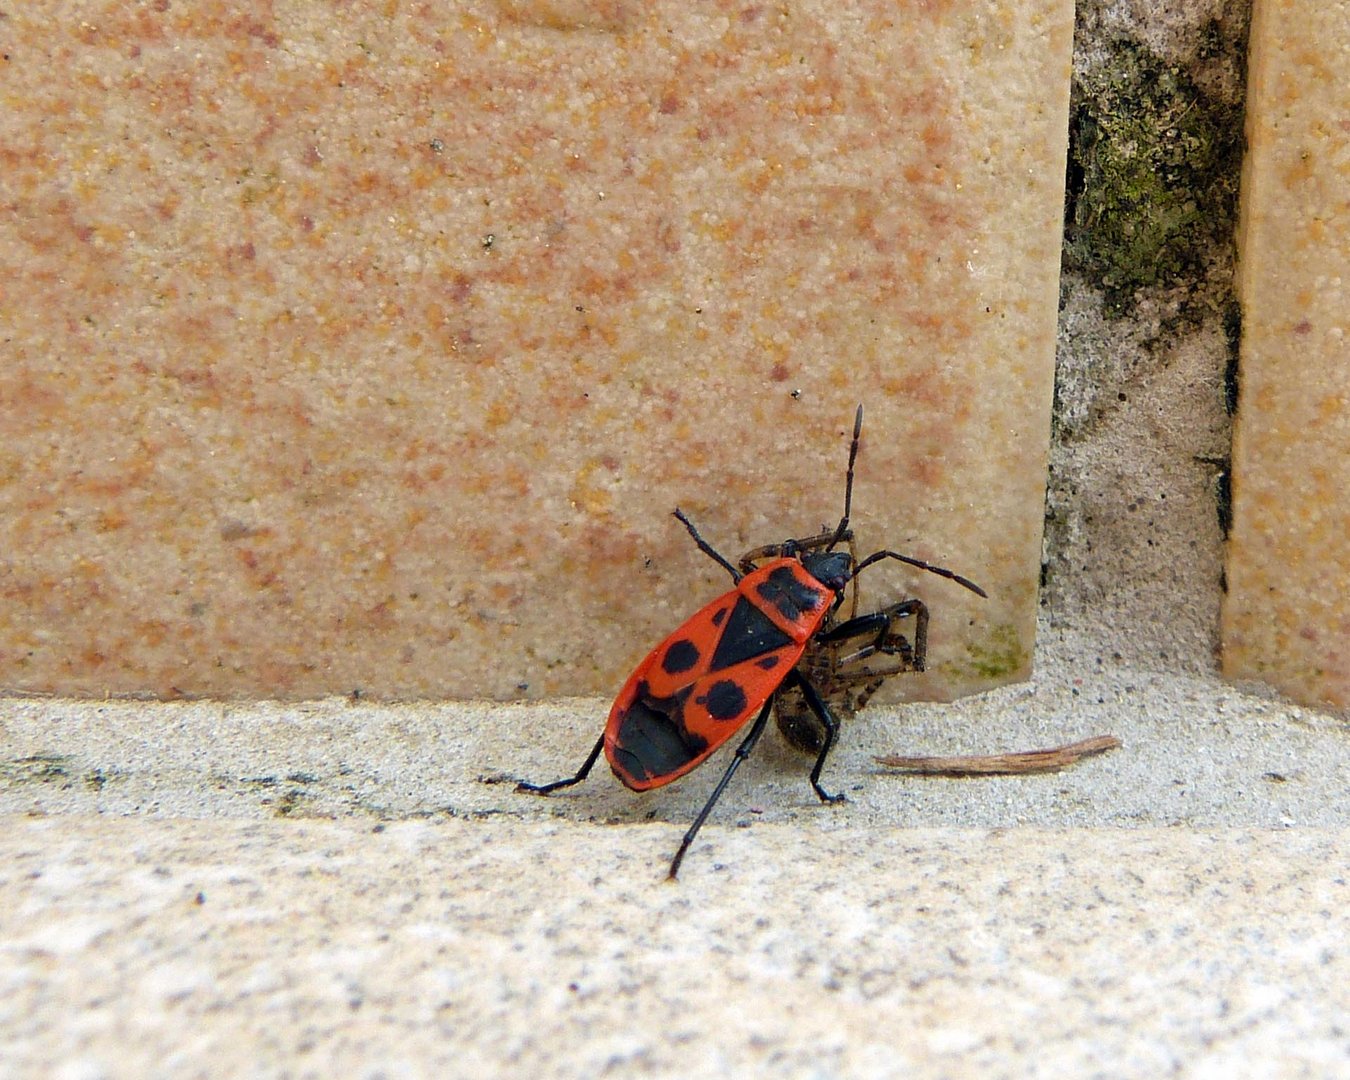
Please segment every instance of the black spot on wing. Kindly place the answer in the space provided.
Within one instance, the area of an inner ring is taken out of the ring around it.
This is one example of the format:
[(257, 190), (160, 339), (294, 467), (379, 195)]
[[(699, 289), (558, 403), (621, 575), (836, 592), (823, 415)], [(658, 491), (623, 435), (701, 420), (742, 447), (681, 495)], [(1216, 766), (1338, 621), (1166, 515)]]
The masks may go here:
[(775, 625), (745, 597), (738, 597), (709, 665), (711, 670), (720, 671), (739, 663), (756, 658), (792, 643), (792, 639)]
[(781, 566), (770, 573), (766, 579), (758, 584), (757, 592), (766, 602), (772, 605), (789, 620), (796, 620), (802, 613), (817, 610), (823, 602), (823, 595), (800, 580), (788, 566)]
[(670, 775), (701, 754), (708, 747), (706, 740), (685, 728), (683, 718), (684, 693), (670, 698), (656, 698), (649, 694), (644, 683), (639, 686), (637, 695), (620, 721), (613, 753), (623, 771), (635, 781), (639, 782)]
[(726, 616), (729, 609), (725, 608), (720, 608), (712, 615), (711, 620), (714, 626), (721, 626)]
[(677, 674), (691, 670), (695, 667), (700, 658), (700, 653), (697, 647), (690, 641), (686, 639), (679, 639), (669, 644), (661, 660), (661, 667), (668, 674)]
[(696, 699), (699, 704), (704, 706), (712, 719), (720, 721), (730, 721), (740, 716), (746, 711), (747, 701), (745, 693), (737, 683), (731, 680), (719, 680), (710, 687), (706, 695)]
[(763, 670), (771, 670), (778, 666), (780, 662), (780, 657), (776, 655), (768, 655), (755, 661), (755, 666)]

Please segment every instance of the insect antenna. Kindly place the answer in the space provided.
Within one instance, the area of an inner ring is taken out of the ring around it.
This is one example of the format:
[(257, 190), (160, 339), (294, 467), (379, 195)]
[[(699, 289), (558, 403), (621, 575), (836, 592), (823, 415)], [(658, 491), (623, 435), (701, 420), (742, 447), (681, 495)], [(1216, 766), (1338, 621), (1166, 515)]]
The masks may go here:
[(859, 450), (860, 438), (863, 416), (863, 407), (861, 403), (857, 407), (847, 470), (844, 512), (830, 542), (825, 550), (830, 551), (845, 538), (849, 525), (856, 458)]
[(888, 558), (896, 560), (954, 581), (980, 596), (987, 598), (988, 594), (980, 587), (968, 579), (948, 569), (930, 564), (918, 559), (888, 550), (881, 550), (870, 555), (857, 564), (851, 576), (855, 578), (864, 568)]
[(684, 525), (700, 550), (719, 564), (731, 574), (734, 583), (738, 583), (744, 575), (705, 540), (694, 525), (680, 509), (676, 508), (673, 515)]

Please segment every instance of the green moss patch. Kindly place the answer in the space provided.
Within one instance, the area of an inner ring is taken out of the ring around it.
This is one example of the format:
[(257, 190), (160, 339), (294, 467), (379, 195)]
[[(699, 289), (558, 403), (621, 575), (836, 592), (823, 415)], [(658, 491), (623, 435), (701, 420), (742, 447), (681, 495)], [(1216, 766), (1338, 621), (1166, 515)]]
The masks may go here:
[(1066, 267), (1099, 278), (1113, 314), (1126, 314), (1140, 288), (1173, 285), (1202, 272), (1215, 245), (1233, 243), (1243, 142), (1241, 102), (1218, 99), (1179, 68), (1166, 64), (1137, 42), (1120, 42), (1107, 60), (1076, 78), (1072, 103), (1065, 256)]

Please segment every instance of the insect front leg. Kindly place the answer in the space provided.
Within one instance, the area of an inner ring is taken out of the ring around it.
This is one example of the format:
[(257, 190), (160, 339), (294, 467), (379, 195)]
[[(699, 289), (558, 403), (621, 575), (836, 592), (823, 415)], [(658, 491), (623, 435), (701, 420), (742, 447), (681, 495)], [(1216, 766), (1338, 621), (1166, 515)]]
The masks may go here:
[(543, 795), (559, 789), (568, 787), (578, 784), (586, 778), (598, 759), (602, 751), (604, 743), (604, 738), (602, 734), (577, 773), (571, 777), (540, 785), (532, 784), (522, 781), (517, 784), (516, 791)]
[[(836, 657), (836, 668), (844, 668), (877, 654), (901, 656), (905, 666), (887, 674), (909, 671), (925, 671), (929, 614), (926, 604), (917, 599), (908, 599), (869, 614), (850, 619), (819, 635), (816, 640), (823, 645), (841, 646), (847, 642), (871, 637), (873, 641)], [(898, 619), (914, 617), (914, 640), (912, 645), (906, 637), (893, 629), (893, 623)]]

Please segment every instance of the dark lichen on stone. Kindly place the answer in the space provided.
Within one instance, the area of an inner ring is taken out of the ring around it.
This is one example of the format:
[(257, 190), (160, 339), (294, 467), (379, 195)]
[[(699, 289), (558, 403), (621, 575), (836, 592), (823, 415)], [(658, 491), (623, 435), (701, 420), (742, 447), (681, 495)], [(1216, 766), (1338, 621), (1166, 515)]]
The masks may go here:
[(1216, 247), (1233, 244), (1243, 140), (1243, 104), (1181, 66), (1163, 61), (1140, 42), (1121, 39), (1100, 62), (1082, 67), (1075, 75), (1071, 108), (1065, 255), (1065, 268), (1095, 278), (1104, 292), (1110, 313), (1127, 315), (1140, 288), (1189, 283), (1203, 277)]
[(8, 785), (63, 783), (69, 779), (72, 767), (70, 759), (60, 754), (37, 754), (0, 761), (0, 781)]
[(1224, 305), (1222, 319), (1227, 351), (1223, 382), (1225, 412), (1230, 417), (1236, 414), (1240, 396), (1240, 376), (1239, 365), (1242, 321), (1241, 314), (1241, 306), (1234, 296)]

